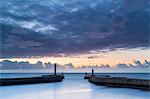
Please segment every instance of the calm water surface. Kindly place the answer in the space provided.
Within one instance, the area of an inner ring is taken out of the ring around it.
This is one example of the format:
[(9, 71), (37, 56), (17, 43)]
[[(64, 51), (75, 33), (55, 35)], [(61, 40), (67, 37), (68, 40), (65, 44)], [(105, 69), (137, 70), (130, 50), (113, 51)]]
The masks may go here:
[[(98, 86), (90, 83), (86, 80), (83, 79), (84, 74), (65, 74), (65, 79), (63, 82), (57, 83), (36, 84), (26, 85), (10, 86), (0, 87), (0, 99), (149, 99), (150, 95), (150, 92), (145, 91), (141, 90), (124, 88), (114, 88), (103, 86)], [(122, 76), (138, 78), (144, 79), (149, 78), (149, 75), (147, 74), (111, 74), (114, 76)], [(39, 74), (1, 74), (1, 77), (18, 77), (34, 76), (41, 75)]]

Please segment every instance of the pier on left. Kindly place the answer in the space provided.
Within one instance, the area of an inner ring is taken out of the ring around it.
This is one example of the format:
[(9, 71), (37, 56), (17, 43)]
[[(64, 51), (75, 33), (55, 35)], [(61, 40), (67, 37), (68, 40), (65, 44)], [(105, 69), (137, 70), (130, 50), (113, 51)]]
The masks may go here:
[(56, 70), (57, 72), (56, 65), (55, 63), (54, 68), (54, 74), (52, 75), (43, 75), (36, 77), (32, 77), (18, 78), (1, 78), (0, 81), (0, 86), (3, 86), (16, 85), (31, 84), (46, 83), (56, 82), (60, 82), (63, 81), (64, 77), (64, 75), (57, 75), (57, 74)]

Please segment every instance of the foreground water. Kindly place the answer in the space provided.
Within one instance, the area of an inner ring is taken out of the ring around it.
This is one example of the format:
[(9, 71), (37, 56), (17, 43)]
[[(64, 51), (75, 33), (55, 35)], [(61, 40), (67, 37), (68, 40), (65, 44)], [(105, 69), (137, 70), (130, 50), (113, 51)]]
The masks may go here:
[[(65, 79), (63, 82), (57, 83), (36, 84), (26, 85), (10, 86), (0, 87), (0, 99), (149, 99), (150, 95), (150, 92), (145, 91), (141, 90), (124, 88), (114, 88), (103, 86), (98, 86), (90, 83), (86, 80), (83, 79), (84, 74), (65, 74)], [(149, 74), (112, 74), (110, 75), (117, 76), (124, 76), (133, 78), (148, 79), (149, 79)], [(40, 74), (1, 74), (1, 77), (5, 78), (8, 77), (22, 77), (42, 75)]]

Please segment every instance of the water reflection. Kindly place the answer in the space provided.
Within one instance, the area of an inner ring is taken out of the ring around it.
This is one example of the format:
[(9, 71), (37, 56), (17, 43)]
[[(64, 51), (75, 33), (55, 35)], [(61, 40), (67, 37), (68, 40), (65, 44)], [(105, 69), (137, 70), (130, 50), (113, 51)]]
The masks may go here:
[(0, 87), (0, 98), (3, 99), (101, 99), (99, 98), (106, 99), (148, 99), (148, 98), (150, 95), (150, 93), (141, 90), (124, 88), (115, 88), (103, 86), (97, 86), (90, 83), (86, 80), (83, 80), (83, 75), (75, 74), (71, 75), (71, 74), (69, 75), (65, 75), (65, 77), (66, 77), (64, 81), (60, 83), (54, 83), (40, 84), (26, 85), (14, 86)]

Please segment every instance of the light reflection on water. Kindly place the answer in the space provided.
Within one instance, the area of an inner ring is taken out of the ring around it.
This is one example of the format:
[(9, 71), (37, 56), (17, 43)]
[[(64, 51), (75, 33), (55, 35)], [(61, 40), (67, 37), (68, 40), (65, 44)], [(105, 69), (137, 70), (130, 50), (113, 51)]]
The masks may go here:
[(150, 95), (150, 92), (142, 91), (142, 90), (123, 88), (115, 88), (103, 86), (98, 86), (90, 83), (86, 80), (83, 79), (84, 74), (69, 74), (71, 75), (66, 74), (65, 77), (66, 77), (64, 81), (59, 83), (55, 83), (37, 84), (28, 85), (10, 86), (0, 87), (0, 99), (149, 99)]

